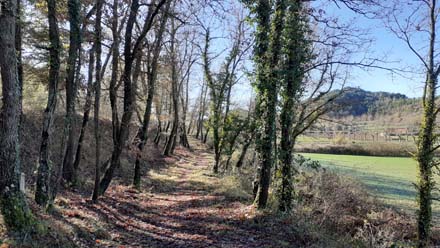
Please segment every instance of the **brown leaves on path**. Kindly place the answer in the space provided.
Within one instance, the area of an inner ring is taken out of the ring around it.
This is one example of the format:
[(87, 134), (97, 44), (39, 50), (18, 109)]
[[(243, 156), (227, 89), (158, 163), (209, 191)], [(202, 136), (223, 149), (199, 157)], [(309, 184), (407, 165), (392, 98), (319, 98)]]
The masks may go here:
[[(218, 193), (217, 188), (221, 186), (222, 178), (209, 175), (209, 167), (213, 161), (212, 153), (200, 145), (191, 152), (180, 148), (176, 148), (176, 155), (168, 158), (162, 158), (154, 157), (154, 161), (163, 161), (163, 165), (159, 167), (153, 165), (153, 169), (149, 171), (143, 180), (143, 191), (139, 192), (128, 186), (112, 186), (98, 204), (93, 204), (72, 193), (65, 193), (66, 202), (61, 208), (61, 213), (67, 225), (75, 226), (75, 234), (79, 246), (86, 247), (178, 247), (186, 248), (193, 247), (284, 247), (294, 247), (297, 239), (282, 223), (275, 223), (272, 219), (257, 213), (248, 200), (237, 201), (222, 193)], [(153, 149), (152, 145), (147, 149)]]

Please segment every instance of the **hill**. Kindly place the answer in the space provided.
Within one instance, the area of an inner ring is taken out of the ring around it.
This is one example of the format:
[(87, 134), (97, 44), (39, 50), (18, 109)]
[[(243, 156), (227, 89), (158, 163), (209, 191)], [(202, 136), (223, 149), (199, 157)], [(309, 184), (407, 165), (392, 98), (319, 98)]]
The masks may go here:
[(350, 116), (357, 117), (364, 115), (369, 115), (373, 116), (378, 115), (384, 115), (393, 114), (397, 112), (404, 111), (412, 112), (419, 109), (418, 103), (420, 99), (410, 98), (403, 94), (386, 92), (373, 92), (364, 90), (360, 88), (348, 87), (342, 91), (338, 90), (333, 91), (330, 95), (337, 94), (341, 94), (335, 101), (340, 108), (329, 113), (329, 116), (339, 118)]

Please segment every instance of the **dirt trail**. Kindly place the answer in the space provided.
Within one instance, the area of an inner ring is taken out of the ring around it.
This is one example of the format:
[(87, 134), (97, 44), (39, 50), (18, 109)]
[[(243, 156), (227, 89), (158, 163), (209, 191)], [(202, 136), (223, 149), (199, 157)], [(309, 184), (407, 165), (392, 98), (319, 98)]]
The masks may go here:
[(65, 203), (66, 208), (62, 211), (64, 222), (71, 226), (77, 234), (78, 243), (85, 247), (186, 247), (291, 247), (295, 240), (288, 230), (282, 230), (283, 223), (275, 223), (268, 217), (256, 216), (256, 212), (248, 201), (239, 201), (217, 191), (221, 183), (221, 179), (210, 175), (208, 168), (212, 162), (213, 154), (200, 145), (191, 152), (179, 149), (172, 158), (164, 158), (164, 166), (149, 171), (142, 184), (148, 188), (141, 192), (137, 192), (129, 186), (115, 186), (110, 188), (106, 196), (102, 198), (99, 204), (92, 204), (78, 195), (66, 196)]

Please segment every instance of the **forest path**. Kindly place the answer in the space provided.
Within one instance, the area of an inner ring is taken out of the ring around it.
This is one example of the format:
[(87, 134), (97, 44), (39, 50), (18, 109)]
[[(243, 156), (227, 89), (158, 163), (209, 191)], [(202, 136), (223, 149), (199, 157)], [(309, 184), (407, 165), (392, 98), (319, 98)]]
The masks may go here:
[(213, 161), (213, 153), (201, 145), (195, 145), (192, 152), (179, 148), (173, 157), (164, 158), (164, 164), (161, 168), (151, 169), (143, 180), (143, 185), (147, 187), (143, 192), (139, 192), (128, 186), (112, 186), (98, 204), (92, 204), (80, 198), (70, 197), (68, 207), (63, 213), (69, 225), (76, 227), (74, 231), (84, 247), (180, 247), (184, 248), (195, 247), (290, 247), (298, 240), (288, 233), (294, 230), (280, 230), (284, 223), (274, 223), (273, 219), (258, 213), (246, 198), (235, 192), (234, 184), (227, 186), (222, 178), (210, 175), (209, 168)]

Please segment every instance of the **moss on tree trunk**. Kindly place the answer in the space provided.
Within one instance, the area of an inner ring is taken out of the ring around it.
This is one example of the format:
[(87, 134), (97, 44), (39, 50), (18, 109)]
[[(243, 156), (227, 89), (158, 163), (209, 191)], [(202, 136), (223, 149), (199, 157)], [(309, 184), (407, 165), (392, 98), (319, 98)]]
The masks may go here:
[(17, 62), (17, 56), (15, 48), (15, 40), (17, 0), (11, 0), (6, 2), (1, 3), (2, 12), (0, 12), (0, 67), (2, 83), (2, 106), (0, 116), (0, 197), (1, 209), (5, 222), (9, 229), (16, 231), (25, 231), (32, 227), (35, 220), (27, 205), (26, 200), (23, 194), (20, 190), (20, 181), (19, 179), (21, 171), (19, 137), (18, 132), (21, 114), (20, 107), (20, 84), (18, 79)]

